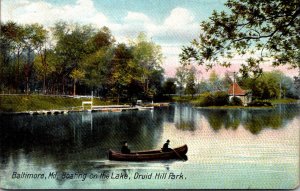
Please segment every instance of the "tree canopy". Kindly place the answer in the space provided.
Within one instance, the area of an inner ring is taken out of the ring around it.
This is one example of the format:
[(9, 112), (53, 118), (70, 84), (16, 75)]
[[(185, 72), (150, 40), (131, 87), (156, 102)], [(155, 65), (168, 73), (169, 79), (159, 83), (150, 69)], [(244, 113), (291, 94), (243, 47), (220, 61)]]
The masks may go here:
[(114, 99), (128, 101), (132, 99), (151, 99), (159, 94), (163, 94), (162, 84), (163, 80), (162, 58), (161, 48), (153, 42), (147, 38), (146, 34), (142, 33), (128, 43), (117, 43), (109, 28), (107, 27), (97, 28), (90, 25), (83, 25), (74, 23), (58, 22), (48, 30), (43, 26), (38, 24), (23, 25), (10, 21), (6, 23), (1, 23), (0, 82), (0, 91), (14, 92), (18, 93), (31, 90), (48, 94), (89, 94), (94, 91), (94, 95)]
[(206, 67), (211, 68), (216, 64), (226, 66), (230, 66), (230, 62), (224, 60), (223, 58), (231, 58), (236, 55), (252, 54), (251, 58), (247, 60), (247, 64), (242, 65), (241, 72), (247, 73), (251, 72), (255, 75), (259, 75), (262, 71), (260, 65), (260, 63), (267, 59), (271, 59), (274, 66), (283, 65), (289, 65), (300, 70), (300, 39), (299, 35), (300, 27), (300, 5), (298, 0), (262, 0), (258, 1), (254, 0), (228, 0), (225, 4), (227, 10), (219, 12), (214, 11), (208, 20), (202, 22), (201, 25), (202, 32), (200, 33), (199, 38), (193, 40), (190, 46), (184, 47), (180, 56), (182, 64), (188, 64), (191, 62), (196, 62), (201, 65), (206, 65)]

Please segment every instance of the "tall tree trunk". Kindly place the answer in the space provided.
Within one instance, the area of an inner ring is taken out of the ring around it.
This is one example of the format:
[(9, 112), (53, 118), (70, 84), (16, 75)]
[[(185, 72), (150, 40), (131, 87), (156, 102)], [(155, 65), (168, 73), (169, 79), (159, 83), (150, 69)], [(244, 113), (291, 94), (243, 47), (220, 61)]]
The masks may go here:
[(46, 88), (45, 90), (46, 84), (46, 77), (44, 73), (43, 78), (43, 94), (46, 94)]
[(20, 52), (18, 49), (17, 54), (17, 66), (15, 78), (15, 88), (14, 86), (16, 93), (18, 92), (19, 82), (19, 77), (20, 63)]
[(149, 81), (147, 77), (146, 84), (146, 93), (148, 93), (149, 83)]
[(46, 94), (46, 79), (48, 67), (46, 60), (46, 49), (44, 49), (44, 56), (42, 52), (41, 55), (42, 64), (45, 68), (44, 74), (43, 77), (43, 94)]
[(27, 75), (26, 80), (26, 95), (28, 95), (29, 91), (29, 77)]
[(73, 96), (77, 95), (76, 94), (76, 80), (74, 78), (73, 87)]
[(65, 88), (64, 83), (65, 79), (64, 81), (64, 77), (63, 75), (62, 82), (62, 93), (64, 96), (65, 92)]

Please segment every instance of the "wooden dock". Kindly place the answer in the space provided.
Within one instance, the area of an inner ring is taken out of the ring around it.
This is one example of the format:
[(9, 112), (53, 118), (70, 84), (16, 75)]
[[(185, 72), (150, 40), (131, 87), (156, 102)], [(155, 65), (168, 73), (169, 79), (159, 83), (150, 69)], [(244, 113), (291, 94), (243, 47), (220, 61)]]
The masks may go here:
[(116, 112), (135, 111), (154, 110), (155, 107), (164, 107), (170, 105), (167, 103), (158, 103), (154, 104), (142, 106), (138, 106), (122, 105), (112, 105), (96, 106), (92, 106), (91, 109), (87, 110), (82, 107), (71, 107), (70, 109), (54, 110), (43, 110), (33, 111), (15, 112), (0, 112), (0, 114), (9, 115), (13, 114), (14, 115), (55, 115), (66, 114), (74, 112)]

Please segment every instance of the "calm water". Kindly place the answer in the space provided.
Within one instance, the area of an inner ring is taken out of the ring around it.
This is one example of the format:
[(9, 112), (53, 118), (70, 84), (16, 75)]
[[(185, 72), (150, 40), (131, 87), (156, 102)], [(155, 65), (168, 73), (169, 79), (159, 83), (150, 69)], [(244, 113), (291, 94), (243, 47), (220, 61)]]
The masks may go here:
[[(0, 116), (0, 173), (0, 188), (295, 188), (299, 183), (299, 141), (300, 105), (280, 105), (276, 109), (248, 110), (220, 110), (196, 109), (186, 105), (176, 105), (168, 108), (157, 109), (150, 111), (111, 113), (74, 113), (65, 115), (47, 116)], [(139, 150), (160, 148), (167, 139), (171, 140), (171, 147), (187, 144), (189, 148), (187, 161), (127, 162), (107, 161), (106, 153), (109, 148), (119, 150), (121, 141), (127, 140), (131, 150)], [(16, 178), (12, 176), (14, 172), (32, 174), (45, 174), (44, 178), (40, 179), (26, 178)], [(129, 175), (130, 179), (114, 179), (110, 177), (120, 173)], [(152, 172), (152, 179), (134, 179), (137, 173), (150, 176)], [(178, 174), (182, 173), (183, 179), (169, 179), (170, 173)], [(167, 173), (168, 177), (159, 179), (153, 178), (158, 173)], [(73, 178), (63, 178), (63, 173), (75, 174)], [(49, 177), (49, 173), (57, 173), (57, 177)], [(109, 175), (109, 178), (100, 178), (101, 174)], [(86, 172), (87, 176), (83, 181), (83, 176)]]

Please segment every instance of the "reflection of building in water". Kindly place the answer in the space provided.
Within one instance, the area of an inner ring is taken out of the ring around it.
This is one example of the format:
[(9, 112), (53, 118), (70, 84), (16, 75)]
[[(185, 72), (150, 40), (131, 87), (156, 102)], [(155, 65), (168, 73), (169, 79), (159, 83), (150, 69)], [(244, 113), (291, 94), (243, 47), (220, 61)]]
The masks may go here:
[(178, 128), (184, 130), (195, 130), (195, 112), (193, 108), (192, 107), (188, 107), (181, 105), (179, 105), (175, 107), (175, 120), (174, 118), (176, 128)]
[(92, 133), (93, 127), (93, 116), (91, 112), (86, 112), (82, 114), (82, 123), (89, 123), (90, 125), (90, 129)]

